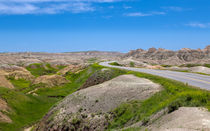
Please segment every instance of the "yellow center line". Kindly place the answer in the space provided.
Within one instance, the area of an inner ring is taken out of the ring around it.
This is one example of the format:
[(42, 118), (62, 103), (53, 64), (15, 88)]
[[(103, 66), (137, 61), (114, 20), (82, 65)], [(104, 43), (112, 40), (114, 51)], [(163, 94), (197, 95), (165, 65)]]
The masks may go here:
[[(210, 84), (210, 82), (203, 80), (193, 78), (184, 76), (178, 76), (179, 77), (183, 78), (197, 81), (202, 82), (206, 84)], [(162, 74), (165, 74), (167, 73), (164, 73), (165, 72), (154, 71), (154, 72)], [(168, 75), (169, 75), (177, 77), (177, 75), (172, 74), (168, 73), (167, 74), (167, 76)]]

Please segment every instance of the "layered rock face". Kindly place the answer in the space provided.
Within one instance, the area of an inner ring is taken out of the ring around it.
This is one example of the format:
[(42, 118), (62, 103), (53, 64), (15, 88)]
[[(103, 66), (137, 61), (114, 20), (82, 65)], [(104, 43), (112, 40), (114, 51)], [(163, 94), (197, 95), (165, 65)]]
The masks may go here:
[(65, 65), (74, 64), (89, 63), (91, 59), (95, 59), (95, 61), (102, 60), (100, 59), (107, 60), (113, 60), (117, 59), (121, 56), (125, 54), (117, 52), (107, 52), (91, 51), (88, 51), (84, 52), (76, 52), (58, 53), (50, 53), (32, 52), (13, 53), (0, 53), (0, 68), (10, 66), (8, 65), (27, 66), (34, 63), (49, 63), (53, 65)]
[(65, 84), (69, 82), (69, 81), (65, 79), (67, 78), (57, 75), (43, 75), (45, 76), (41, 76), (37, 78), (33, 81), (33, 84), (40, 84), (41, 83), (46, 84), (47, 87), (51, 87), (58, 86)]
[(140, 49), (134, 50), (131, 51), (124, 56), (124, 58), (131, 58), (143, 61), (148, 63), (159, 64), (177, 65), (181, 64), (192, 63), (201, 63), (199, 64), (206, 63), (210, 63), (210, 45), (204, 49), (200, 50), (202, 49), (193, 50), (195, 49), (184, 48), (178, 51), (174, 51), (158, 48), (160, 49), (152, 48), (151, 48), (147, 50)]

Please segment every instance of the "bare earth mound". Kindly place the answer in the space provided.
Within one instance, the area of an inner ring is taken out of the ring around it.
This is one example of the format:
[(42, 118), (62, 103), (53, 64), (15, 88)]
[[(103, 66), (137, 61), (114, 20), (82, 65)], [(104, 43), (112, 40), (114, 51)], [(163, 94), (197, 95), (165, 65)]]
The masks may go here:
[(9, 81), (5, 78), (6, 77), (0, 74), (0, 87), (10, 88), (14, 88), (14, 86), (9, 82), (11, 81)]
[(50, 87), (63, 85), (64, 84), (68, 83), (69, 81), (65, 79), (66, 78), (58, 75), (43, 75), (45, 76), (41, 76), (37, 78), (33, 81), (33, 84), (40, 84), (41, 83), (46, 84), (46, 86)]
[(35, 78), (34, 77), (29, 71), (16, 71), (9, 73), (8, 76), (13, 78), (17, 80), (20, 79), (24, 79), (30, 81), (31, 81)]
[(197, 72), (201, 73), (210, 74), (210, 68), (205, 67), (201, 66), (196, 66), (198, 67), (192, 67), (190, 70), (193, 72)]
[(79, 65), (70, 65), (66, 67), (65, 68), (60, 70), (59, 72), (58, 70), (58, 74), (64, 75), (68, 72), (70, 72), (74, 73), (85, 68), (85, 66)]
[(209, 112), (203, 108), (191, 107), (182, 107), (177, 110), (171, 113), (164, 116), (149, 127), (152, 131), (210, 131), (210, 112)]
[(123, 75), (101, 84), (90, 87), (76, 92), (71, 95), (67, 96), (62, 102), (55, 107), (46, 115), (38, 126), (37, 130), (44, 130), (44, 131), (48, 130), (52, 131), (59, 130), (69, 130), (73, 129), (90, 130), (104, 130), (108, 124), (107, 121), (110, 116), (109, 112), (119, 106), (121, 103), (133, 100), (144, 100), (150, 97), (155, 93), (161, 90), (160, 85), (154, 83), (149, 80), (131, 75)]
[(3, 75), (7, 77), (13, 78), (17, 80), (19, 79), (23, 79), (31, 81), (35, 78), (34, 77), (29, 71), (22, 67), (16, 66), (6, 66), (1, 68), (3, 68), (3, 70), (0, 70), (0, 75)]
[(3, 112), (8, 112), (9, 109), (10, 111), (10, 109), (7, 104), (4, 100), (0, 99), (0, 122), (4, 122), (11, 123), (12, 121), (8, 116), (2, 113)]

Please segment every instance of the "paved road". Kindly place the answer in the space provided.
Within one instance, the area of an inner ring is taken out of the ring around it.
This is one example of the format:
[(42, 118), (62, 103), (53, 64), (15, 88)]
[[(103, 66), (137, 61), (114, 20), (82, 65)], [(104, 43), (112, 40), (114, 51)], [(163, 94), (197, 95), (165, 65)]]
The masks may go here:
[(108, 67), (111, 67), (116, 68), (129, 70), (134, 71), (146, 73), (154, 75), (161, 76), (167, 78), (168, 78), (182, 82), (187, 83), (190, 85), (202, 88), (203, 89), (210, 90), (210, 76), (197, 74), (193, 73), (180, 72), (165, 70), (148, 69), (141, 68), (125, 67), (109, 65), (110, 62), (101, 62), (100, 65)]

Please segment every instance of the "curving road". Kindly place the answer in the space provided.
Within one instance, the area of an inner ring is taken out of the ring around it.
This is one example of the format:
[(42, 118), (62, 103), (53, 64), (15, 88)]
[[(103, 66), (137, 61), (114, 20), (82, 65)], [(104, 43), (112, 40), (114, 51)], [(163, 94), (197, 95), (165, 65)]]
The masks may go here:
[(210, 76), (197, 74), (195, 73), (178, 72), (174, 71), (164, 70), (148, 69), (141, 68), (125, 67), (109, 65), (109, 63), (113, 62), (114, 61), (104, 62), (99, 63), (100, 65), (108, 67), (123, 69), (133, 71), (146, 73), (163, 77), (168, 78), (182, 82), (187, 83), (190, 85), (197, 87), (199, 87), (203, 89), (210, 90)]

